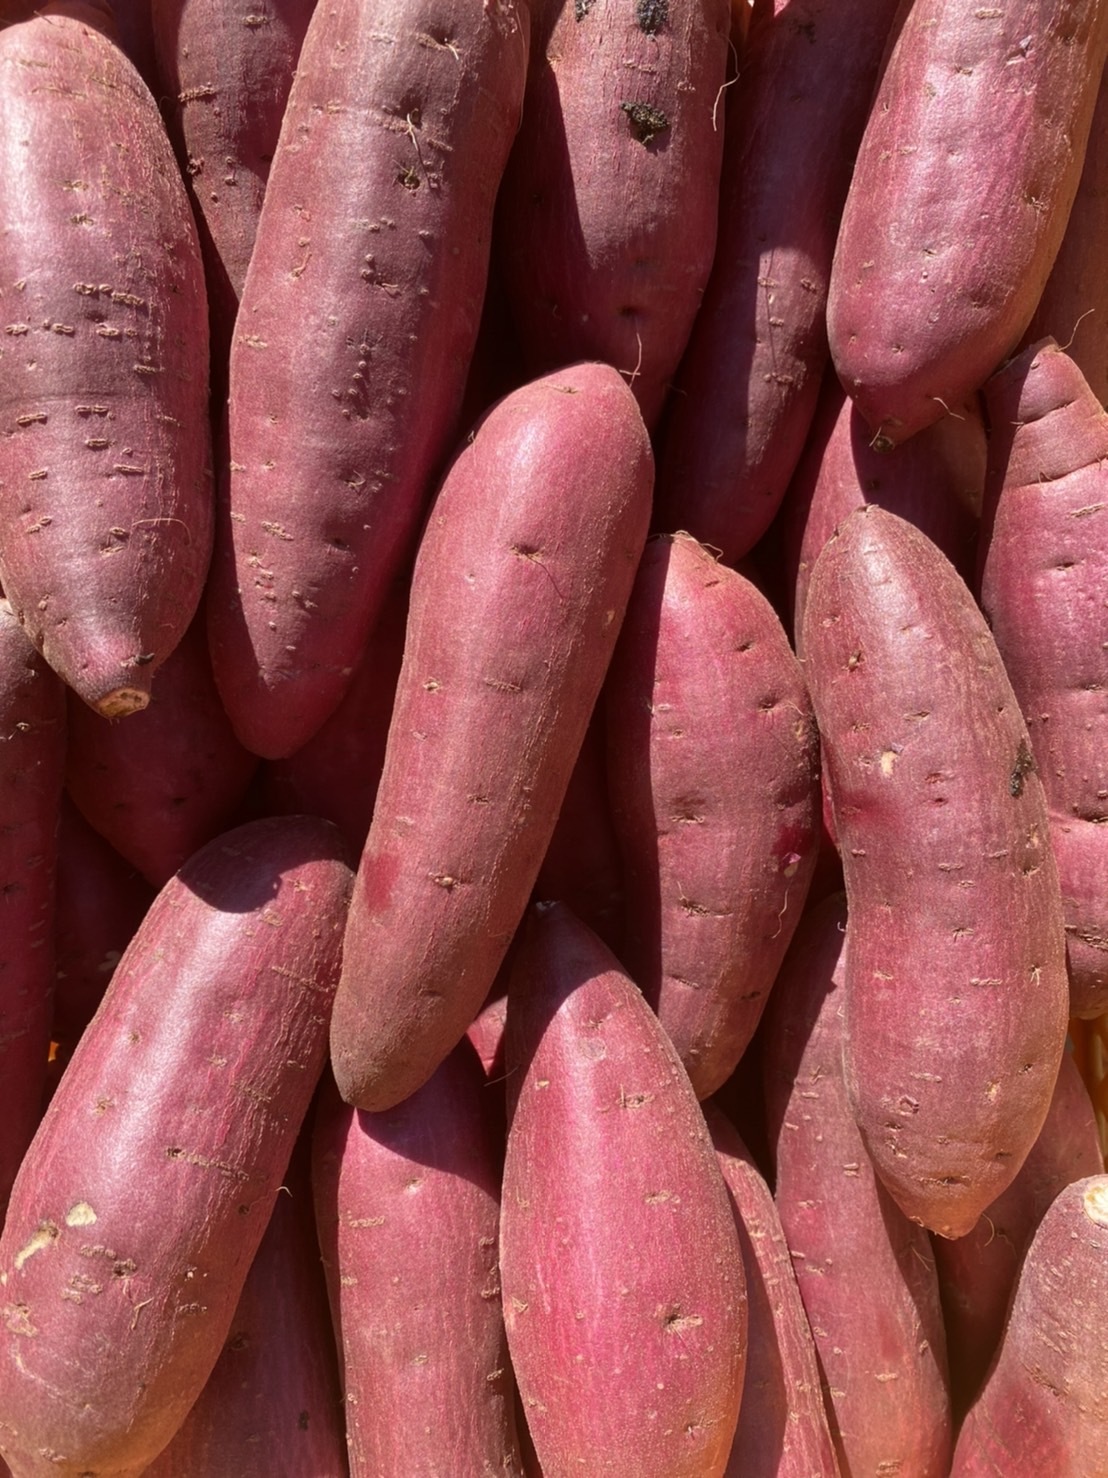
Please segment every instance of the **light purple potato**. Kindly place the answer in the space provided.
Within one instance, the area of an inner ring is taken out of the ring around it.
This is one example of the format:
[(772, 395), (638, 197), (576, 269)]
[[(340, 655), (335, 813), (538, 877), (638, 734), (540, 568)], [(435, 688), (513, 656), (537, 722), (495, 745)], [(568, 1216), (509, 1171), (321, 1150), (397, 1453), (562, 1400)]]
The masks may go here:
[(746, 1355), (747, 1309), (742, 1257), (730, 1202), (701, 1109), (674, 1048), (637, 988), (600, 940), (562, 905), (550, 904), (532, 910), (509, 990), (506, 1048), (510, 1121), (501, 1215), (500, 1257), (505, 1324), (526, 1420), (544, 1478), (586, 1473), (623, 1478), (723, 1478), (740, 1407)]
[(534, 381), (498, 402), (454, 460), (429, 516), (414, 569), (404, 655), (374, 815), (360, 865), (344, 943), (344, 965), (332, 1023), (332, 1064), (343, 1097), (365, 1109), (388, 1109), (421, 1085), (465, 1033), (488, 995), (538, 875), (609, 662), (646, 537), (653, 469), (649, 440), (635, 399), (615, 368), (585, 363)]
[(990, 446), (981, 602), (1028, 726), (1032, 752), (1045, 794), (1063, 901), (1072, 1014), (1087, 1019), (1108, 1011), (1108, 704), (1108, 501), (1105, 496), (1108, 449), (1108, 415), (1074, 361), (1049, 339), (1028, 347), (986, 383), (986, 403), (994, 430)]
[(943, 1236), (963, 1236), (1012, 1180), (1034, 1142), (1048, 1111), (1065, 1039), (1069, 1003), (1061, 897), (1043, 790), (1015, 695), (988, 626), (963, 580), (932, 542), (912, 524), (871, 504), (848, 515), (820, 554), (812, 571), (803, 629), (805, 672), (820, 730), (834, 823), (851, 911), (851, 943), (845, 976), (846, 1078), (859, 1127), (879, 1175), (905, 1214)]

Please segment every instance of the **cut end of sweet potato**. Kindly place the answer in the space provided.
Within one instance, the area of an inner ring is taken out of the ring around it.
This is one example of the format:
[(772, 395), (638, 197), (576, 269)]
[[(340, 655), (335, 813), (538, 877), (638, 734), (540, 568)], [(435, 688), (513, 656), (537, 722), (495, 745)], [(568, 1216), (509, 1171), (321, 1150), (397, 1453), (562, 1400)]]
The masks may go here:
[(150, 693), (132, 686), (121, 686), (105, 694), (94, 702), (93, 706), (99, 714), (107, 718), (121, 718), (140, 711), (149, 706)]

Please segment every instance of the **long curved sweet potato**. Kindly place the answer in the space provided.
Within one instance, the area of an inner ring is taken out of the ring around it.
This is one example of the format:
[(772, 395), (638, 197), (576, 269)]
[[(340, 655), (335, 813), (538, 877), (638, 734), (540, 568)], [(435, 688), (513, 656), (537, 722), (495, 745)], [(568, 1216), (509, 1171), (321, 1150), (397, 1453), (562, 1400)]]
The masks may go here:
[(0, 31), (0, 193), (6, 201), (0, 260), (5, 322), (0, 344), (0, 581), (36, 647), (83, 699), (108, 717), (127, 714), (147, 705), (153, 672), (177, 645), (197, 609), (211, 551), (212, 519), (205, 286), (196, 230), (174, 156), (152, 96), (123, 52), (103, 33), (98, 9), (75, 0), (54, 0), (29, 19)]
[(328, 1014), (335, 984), (350, 880), (338, 831), (316, 818), (277, 818), (240, 827), (204, 847), (160, 892), (117, 968), (104, 1001), (73, 1055), (19, 1171), (0, 1243), (0, 1448), (17, 1477), (136, 1478), (170, 1440), (198, 1396), (219, 1354), (326, 1056)]
[(1108, 5), (1102, 0), (1017, 0), (1002, 6), (967, 6), (956, 0), (919, 0), (908, 6), (866, 125), (842, 219), (829, 288), (827, 328), (835, 368), (881, 446), (891, 447), (933, 422), (977, 389), (1015, 347), (1031, 320), (1059, 248), (1079, 181), (1108, 44)]
[(1069, 1003), (1061, 898), (1043, 790), (1015, 695), (989, 629), (963, 580), (931, 541), (911, 524), (873, 504), (846, 518), (813, 566), (802, 633), (806, 676), (819, 725), (852, 922), (846, 973), (846, 1072), (856, 1116), (876, 1170), (904, 1212), (943, 1236), (963, 1236), (1014, 1177), (1047, 1115), (1063, 1047)]
[(460, 1038), (486, 999), (537, 876), (616, 640), (646, 535), (653, 470), (649, 441), (636, 401), (614, 367), (585, 363), (537, 380), (499, 401), (452, 464), (431, 512), (415, 563), (403, 664), (376, 805), (352, 900), (332, 1027), (332, 1064), (343, 1097), (365, 1109), (388, 1109), (424, 1082)]

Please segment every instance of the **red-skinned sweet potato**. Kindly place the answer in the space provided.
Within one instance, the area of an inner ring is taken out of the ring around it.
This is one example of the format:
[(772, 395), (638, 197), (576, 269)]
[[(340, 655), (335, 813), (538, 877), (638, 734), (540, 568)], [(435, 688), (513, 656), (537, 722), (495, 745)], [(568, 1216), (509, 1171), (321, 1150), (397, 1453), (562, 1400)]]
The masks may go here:
[(212, 517), (205, 289), (196, 232), (181, 178), (152, 95), (120, 48), (102, 32), (96, 7), (56, 0), (26, 21), (0, 30), (0, 159), (0, 191), (9, 205), (0, 245), (0, 285), (6, 306), (0, 381), (0, 580), (34, 644), (83, 699), (105, 715), (125, 715), (147, 704), (152, 676), (183, 635), (198, 605), (211, 551)]
[(836, 245), (827, 309), (828, 336), (836, 370), (881, 447), (891, 447), (937, 420), (978, 388), (1018, 343), (1033, 315), (1059, 248), (1079, 180), (1108, 44), (1108, 6), (1083, 0), (1021, 0), (1010, 5), (969, 8), (953, 0), (919, 0), (907, 7), (863, 135)]
[(967, 1415), (956, 1448), (950, 1478), (992, 1478), (1001, 1474), (1050, 1474), (1057, 1478), (1091, 1478), (1106, 1472), (1105, 1453), (1108, 1448), (1108, 1305), (1104, 1272), (1108, 1254), (1108, 1177), (1100, 1175), (1075, 1182), (1058, 1196), (1045, 1215), (1026, 1253), (998, 1356), (982, 1392)]
[(544, 1478), (589, 1472), (631, 1478), (719, 1478), (725, 1471), (739, 1410), (746, 1354), (746, 1295), (741, 1253), (728, 1195), (702, 1113), (680, 1061), (649, 1006), (606, 947), (561, 904), (534, 908), (510, 984), (506, 1055), (511, 1107), (501, 1218), (500, 1249), (505, 1324), (526, 1418)]
[(873, 502), (914, 523), (944, 552), (967, 582), (972, 580), (977, 556), (978, 519), (983, 497), (986, 461), (986, 436), (977, 398), (891, 452), (877, 453), (870, 444), (870, 432), (833, 373), (827, 374), (811, 432), (782, 506), (781, 527), (784, 574), (792, 629), (799, 633), (812, 565), (836, 526), (852, 509)]
[(65, 693), (61, 682), (29, 642), (6, 601), (0, 598), (0, 1082), (3, 1086), (0, 1119), (0, 1223), (18, 1167), (39, 1122), (49, 1054), (54, 990), (54, 936), (58, 842), (66, 741)]
[(168, 1446), (144, 1473), (144, 1478), (306, 1478), (347, 1478), (347, 1447), (334, 1337), (316, 1230), (310, 1175), (310, 1141), (306, 1124), (277, 1196), (272, 1215), (251, 1266), (219, 1358), (195, 1405)]
[(935, 1264), (926, 1233), (903, 1217), (875, 1175), (854, 1120), (843, 1072), (844, 937), (849, 954), (845, 899), (840, 895), (824, 899), (802, 922), (776, 984), (761, 1035), (768, 1129), (776, 1170), (775, 1200), (819, 1357), (830, 1424), (843, 1474), (897, 1474), (899, 1478), (945, 1478), (950, 1458), (951, 1428), (945, 1344)]
[(0, 1243), (0, 1448), (17, 1478), (40, 1474), (122, 1478), (141, 1473), (181, 1426), (218, 1357), (326, 1056), (328, 1012), (335, 984), (350, 877), (336, 829), (316, 818), (276, 818), (241, 827), (209, 844), (160, 892), (121, 961), (99, 1011), (77, 1047), (19, 1171)]
[(501, 1153), (487, 1119), (485, 1074), (473, 1045), (464, 1039), (420, 1089), (392, 1109), (369, 1115), (345, 1105), (331, 1084), (321, 1097), (314, 1142), (313, 1169), (317, 1221), (340, 1352), (352, 1478), (389, 1474), (491, 1474), (520, 1478), (522, 1469), (515, 1427), (515, 1394), (501, 1309), (498, 1264)]
[(621, 958), (667, 1030), (701, 1099), (715, 1091), (733, 1071), (756, 1027), (803, 904), (816, 860), (820, 801), (818, 736), (801, 672), (776, 613), (754, 585), (687, 534), (650, 540), (644, 552), (604, 691), (613, 817), (624, 860), (627, 936)]
[(752, 549), (769, 525), (785, 492), (816, 405), (827, 352), (824, 313), (838, 222), (881, 57), (899, 0), (778, 0), (755, 7), (738, 82), (728, 95), (718, 248), (702, 304), (669, 401), (659, 459), (657, 528), (688, 530), (732, 563)]
[(1090, 1018), (1108, 1011), (1108, 610), (1104, 599), (1108, 575), (1108, 416), (1073, 361), (1050, 339), (1026, 349), (986, 383), (986, 403), (992, 425), (980, 599), (1030, 732), (1030, 742), (1045, 792), (1063, 900), (1072, 1014)]
[(748, 1307), (747, 1357), (739, 1422), (724, 1478), (838, 1478), (839, 1469), (823, 1399), (818, 1355), (792, 1267), (791, 1257), (771, 1191), (739, 1135), (722, 1110), (712, 1101), (702, 1106), (732, 1203), (742, 1248)]
[(230, 825), (259, 761), (238, 742), (215, 689), (203, 621), (197, 618), (160, 670), (157, 689), (148, 708), (124, 721), (106, 719), (71, 699), (69, 713), (69, 743), (66, 777), (67, 791), (87, 821), (156, 888), (161, 887), (194, 852)]
[(1043, 791), (1019, 707), (991, 633), (963, 580), (932, 542), (909, 522), (869, 504), (846, 518), (813, 567), (803, 627), (805, 670), (820, 732), (851, 917), (851, 943), (846, 970), (846, 1076), (862, 1135), (881, 1178), (904, 1212), (943, 1236), (963, 1236), (1014, 1177), (1046, 1118), (1064, 1044), (1068, 1007), (1062, 904)]
[(416, 559), (402, 669), (373, 820), (359, 869), (344, 945), (343, 971), (332, 1023), (332, 1062), (343, 1097), (365, 1109), (387, 1109), (425, 1081), (467, 1029), (485, 999), (524, 910), (555, 823), (618, 633), (646, 535), (653, 467), (648, 437), (634, 397), (613, 367), (586, 363), (537, 380), (499, 402), (456, 458), (434, 504)]
[(342, 0), (316, 8), (303, 43), (258, 226), (231, 352), (229, 483), (221, 498), (209, 616), (217, 682), (240, 739), (263, 758), (285, 757), (304, 744), (338, 705), (393, 579), (409, 556), (434, 483), (455, 434), (487, 278), (494, 199), (523, 103), (530, 15), (524, 0), (497, 0), (460, 8), (447, 0)]
[(1072, 1182), (1104, 1171), (1093, 1105), (1071, 1055), (1064, 1053), (1050, 1109), (1041, 1131), (1012, 1185), (985, 1211), (973, 1230), (961, 1239), (934, 1238), (933, 1242), (943, 1304), (955, 1414), (958, 1421), (979, 1389), (1000, 1340), (1012, 1292), (1026, 1248), (1051, 1202)]
[(534, 375), (586, 358), (610, 362), (626, 375), (652, 428), (697, 313), (714, 252), (723, 136), (722, 94), (728, 66), (729, 2), (722, 0), (546, 0), (535, 7), (535, 32), (524, 112), (497, 206), (496, 249), (525, 360)]

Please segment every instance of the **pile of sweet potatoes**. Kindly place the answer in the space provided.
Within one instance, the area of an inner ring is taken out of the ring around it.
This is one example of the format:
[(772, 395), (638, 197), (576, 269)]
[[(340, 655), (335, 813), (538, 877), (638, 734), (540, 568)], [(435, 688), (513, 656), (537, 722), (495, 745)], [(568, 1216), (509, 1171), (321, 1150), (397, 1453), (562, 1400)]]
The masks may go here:
[(936, 0), (251, 0), (8, 0), (0, 10), (0, 1464), (3, 1478), (572, 1478), (1012, 1478), (1108, 1476), (1108, 87), (1108, 0), (965, 7)]

